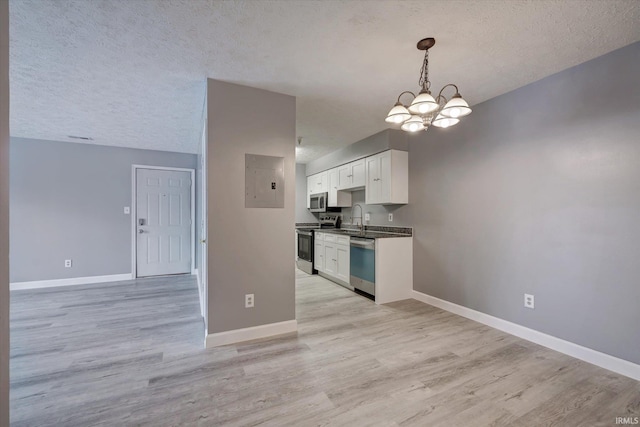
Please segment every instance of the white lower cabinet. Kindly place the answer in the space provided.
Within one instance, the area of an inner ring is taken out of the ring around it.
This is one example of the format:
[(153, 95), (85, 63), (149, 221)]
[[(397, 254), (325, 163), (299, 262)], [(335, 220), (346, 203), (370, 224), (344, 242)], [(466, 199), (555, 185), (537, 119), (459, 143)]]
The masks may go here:
[(342, 236), (331, 233), (315, 233), (314, 250), (314, 268), (323, 274), (327, 278), (343, 285), (348, 285), (350, 281), (350, 238), (347, 236)]
[(348, 283), (350, 282), (350, 245), (336, 245), (336, 277)]
[[(375, 266), (375, 304), (382, 304), (411, 298), (413, 290), (413, 242), (411, 237), (376, 239)], [(350, 237), (329, 232), (316, 232), (314, 246), (314, 268), (320, 272), (326, 278), (351, 289), (350, 284)]]
[(314, 240), (314, 268), (320, 272), (324, 272), (325, 268), (324, 255), (324, 248), (323, 233), (315, 233)]
[(325, 242), (324, 247), (324, 252), (325, 266), (324, 273), (332, 276), (336, 276), (337, 261), (336, 256), (336, 247), (335, 243), (329, 242)]

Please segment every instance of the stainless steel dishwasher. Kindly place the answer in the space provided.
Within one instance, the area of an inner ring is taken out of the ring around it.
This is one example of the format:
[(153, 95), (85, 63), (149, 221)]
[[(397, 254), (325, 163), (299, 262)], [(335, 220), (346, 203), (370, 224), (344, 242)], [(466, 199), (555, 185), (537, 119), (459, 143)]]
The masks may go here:
[(375, 296), (375, 239), (355, 237), (351, 237), (350, 242), (350, 285), (356, 289), (372, 296)]

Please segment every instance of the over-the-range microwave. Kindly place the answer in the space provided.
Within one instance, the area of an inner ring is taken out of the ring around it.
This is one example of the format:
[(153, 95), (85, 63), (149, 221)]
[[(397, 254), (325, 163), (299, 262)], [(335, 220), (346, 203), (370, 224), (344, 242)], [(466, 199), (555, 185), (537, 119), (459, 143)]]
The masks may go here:
[(340, 208), (332, 208), (327, 206), (328, 202), (328, 193), (326, 192), (319, 193), (313, 194), (309, 196), (310, 200), (309, 208), (310, 212), (325, 212), (340, 211)]
[(310, 212), (326, 212), (328, 193), (326, 192), (313, 194), (309, 195), (310, 199), (309, 208)]

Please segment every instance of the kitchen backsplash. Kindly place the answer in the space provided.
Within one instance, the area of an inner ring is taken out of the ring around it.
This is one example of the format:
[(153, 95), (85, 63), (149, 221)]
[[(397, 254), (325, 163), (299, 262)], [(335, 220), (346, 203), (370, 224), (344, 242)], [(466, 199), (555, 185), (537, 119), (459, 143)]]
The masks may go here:
[[(368, 212), (370, 215), (370, 220), (363, 223), (366, 225), (384, 226), (397, 227), (412, 227), (411, 223), (404, 219), (408, 210), (406, 205), (367, 205), (364, 203), (365, 199), (365, 194), (364, 190), (352, 192), (352, 204), (359, 204), (362, 206), (363, 218)], [(341, 212), (342, 216), (342, 222), (348, 225), (352, 223), (352, 216), (351, 207), (347, 208), (342, 208)], [(392, 223), (388, 219), (390, 213), (394, 214)], [(359, 217), (360, 210), (356, 208), (357, 217)], [(359, 218), (356, 219), (359, 223)]]

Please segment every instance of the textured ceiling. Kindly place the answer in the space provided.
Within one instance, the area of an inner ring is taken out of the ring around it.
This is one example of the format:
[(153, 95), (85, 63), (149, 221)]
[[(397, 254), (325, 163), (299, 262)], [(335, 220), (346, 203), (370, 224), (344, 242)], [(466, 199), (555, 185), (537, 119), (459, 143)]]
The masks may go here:
[(639, 40), (640, 2), (635, 0), (428, 1), (333, 1), (77, 0), (10, 0), (11, 62), (11, 134), (15, 136), (68, 141), (68, 134), (94, 138), (90, 143), (196, 153), (204, 97), (205, 77), (209, 77), (297, 96), (297, 135), (304, 137), (296, 158), (303, 163), (387, 128), (384, 118), (400, 91), (416, 89), (423, 54), (414, 47), (418, 40), (432, 35), (438, 41), (430, 54), (430, 74), (434, 89), (453, 81), (472, 105)]

